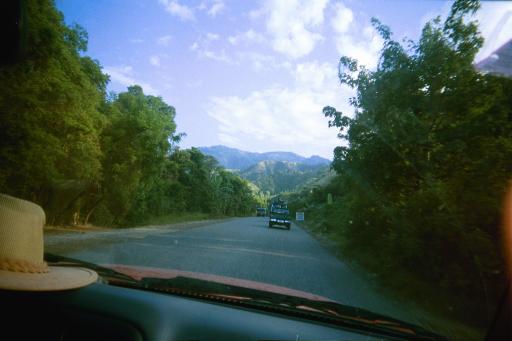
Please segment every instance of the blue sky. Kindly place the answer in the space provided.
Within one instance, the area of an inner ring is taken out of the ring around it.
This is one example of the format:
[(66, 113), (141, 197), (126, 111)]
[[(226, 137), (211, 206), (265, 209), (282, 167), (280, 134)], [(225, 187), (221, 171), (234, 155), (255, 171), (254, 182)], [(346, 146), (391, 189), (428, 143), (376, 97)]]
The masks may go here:
[[(437, 1), (377, 0), (373, 1), (297, 0), (256, 1), (204, 0), (106, 0), (102, 1), (56, 0), (57, 7), (63, 12), (67, 24), (78, 23), (89, 32), (88, 55), (98, 60), (111, 78), (109, 89), (116, 92), (125, 91), (130, 84), (140, 84), (147, 94), (157, 95), (176, 108), (178, 131), (188, 134), (181, 143), (183, 148), (220, 144), (256, 152), (281, 150), (295, 152), (304, 156), (317, 155), (332, 158), (332, 149), (342, 142), (336, 138), (337, 131), (329, 128), (321, 113), (323, 106), (331, 105), (348, 114), (352, 111), (346, 102), (353, 92), (340, 86), (336, 77), (336, 66), (341, 55), (353, 56), (371, 69), (376, 65), (381, 41), (369, 23), (373, 16), (392, 28), (395, 37), (417, 39), (425, 22), (436, 15), (446, 15), (451, 2)], [(487, 41), (477, 59), (485, 56), (512, 37), (512, 2), (484, 2), (477, 18), (481, 23), (481, 30)]]

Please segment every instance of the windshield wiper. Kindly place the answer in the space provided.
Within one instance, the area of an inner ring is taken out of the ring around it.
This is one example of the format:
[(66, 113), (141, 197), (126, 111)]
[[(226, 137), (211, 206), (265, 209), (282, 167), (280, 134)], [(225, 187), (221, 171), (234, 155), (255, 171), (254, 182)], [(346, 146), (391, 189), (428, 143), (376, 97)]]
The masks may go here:
[(176, 277), (168, 279), (144, 277), (136, 284), (137, 288), (206, 300), (262, 310), (275, 313), (279, 313), (335, 325), (354, 330), (400, 338), (405, 338), (409, 340), (444, 340), (446, 339), (422, 328), (402, 321), (376, 314), (364, 309), (357, 308), (330, 301), (320, 301), (259, 290), (187, 277)]

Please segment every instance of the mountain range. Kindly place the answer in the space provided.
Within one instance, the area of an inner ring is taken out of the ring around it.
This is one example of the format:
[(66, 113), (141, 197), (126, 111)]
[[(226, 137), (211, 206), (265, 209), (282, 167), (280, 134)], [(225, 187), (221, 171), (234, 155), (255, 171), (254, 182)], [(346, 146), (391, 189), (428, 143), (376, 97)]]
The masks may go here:
[(262, 161), (270, 161), (293, 162), (313, 166), (329, 165), (331, 161), (327, 159), (315, 155), (308, 158), (304, 157), (292, 152), (283, 152), (281, 151), (261, 153), (245, 151), (220, 145), (208, 147), (198, 147), (199, 150), (205, 154), (215, 157), (221, 165), (228, 169), (239, 170), (243, 170), (253, 166)]
[(291, 152), (271, 152), (261, 153), (249, 152), (219, 145), (210, 147), (198, 147), (205, 154), (210, 155), (216, 158), (222, 166), (238, 173), (242, 177), (248, 180), (257, 186), (261, 191), (275, 194), (297, 190), (302, 186), (325, 176), (329, 173), (330, 160), (317, 156), (312, 156), (307, 158)]

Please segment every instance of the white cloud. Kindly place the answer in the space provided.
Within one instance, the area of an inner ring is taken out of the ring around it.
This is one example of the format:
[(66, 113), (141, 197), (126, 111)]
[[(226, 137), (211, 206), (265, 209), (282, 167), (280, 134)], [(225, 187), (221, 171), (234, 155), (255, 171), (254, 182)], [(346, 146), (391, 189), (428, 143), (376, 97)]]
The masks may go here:
[(266, 11), (265, 7), (260, 7), (262, 8), (259, 8), (252, 10), (248, 13), (249, 18), (253, 20), (256, 20), (264, 16), (266, 12)]
[(131, 39), (130, 42), (138, 44), (139, 43), (143, 43), (144, 41), (143, 39), (137, 38), (133, 38), (135, 39)]
[(216, 51), (205, 49), (206, 50), (201, 50), (199, 53), (200, 56), (203, 57), (217, 61), (221, 62), (230, 63), (234, 63), (234, 61), (226, 54), (225, 50)]
[(151, 56), (149, 60), (150, 60), (150, 64), (154, 66), (160, 66), (160, 58), (157, 56)]
[(245, 51), (237, 53), (237, 60), (243, 65), (248, 62), (252, 68), (256, 71), (264, 71), (282, 69), (291, 70), (291, 63), (287, 61), (283, 61), (279, 59), (272, 55), (264, 54), (256, 52)]
[(163, 46), (168, 46), (172, 38), (172, 36), (170, 35), (164, 35), (166, 36), (159, 37), (157, 40), (157, 44)]
[(199, 48), (199, 44), (198, 42), (194, 42), (190, 47), (190, 50), (195, 51), (197, 51)]
[(191, 21), (195, 20), (195, 18), (193, 10), (185, 5), (180, 4), (179, 1), (175, 0), (159, 0), (160, 3), (165, 6), (166, 11), (175, 16), (179, 17), (181, 20), (186, 21)]
[(376, 67), (382, 46), (383, 40), (371, 25), (369, 18), (361, 16), (354, 21), (354, 13), (341, 2), (335, 5), (335, 14), (331, 21), (331, 25), (336, 34), (335, 39), (335, 44), (339, 54), (356, 59), (358, 63), (372, 69)]
[(266, 41), (264, 36), (260, 33), (257, 32), (252, 29), (250, 29), (246, 31), (247, 32), (237, 34), (229, 37), (228, 40), (232, 45), (237, 45), (241, 43), (263, 43)]
[(211, 41), (220, 39), (220, 36), (217, 34), (208, 32), (206, 36), (207, 40), (210, 40)]
[(335, 31), (341, 34), (347, 32), (349, 28), (353, 21), (353, 12), (349, 8), (345, 7), (343, 3), (339, 3), (335, 4), (335, 16), (332, 18), (331, 23)]
[(216, 61), (228, 63), (233, 63), (234, 61), (227, 54), (224, 49), (223, 49), (219, 51), (215, 51), (207, 47), (201, 46), (198, 42), (194, 42), (190, 47), (190, 51), (195, 51), (199, 57), (204, 58), (210, 59)]
[[(272, 47), (277, 51), (291, 58), (297, 58), (305, 56), (312, 52), (315, 46), (318, 42), (323, 40), (323, 36), (316, 31), (323, 25), (324, 17), (324, 10), (327, 4), (328, 0), (311, 1), (307, 0), (282, 0), (278, 1), (267, 1), (264, 7), (264, 12), (267, 16), (266, 26), (269, 33), (272, 37)], [(251, 16), (256, 17), (260, 12), (256, 11)]]
[(245, 59), (249, 61), (254, 70), (259, 71), (261, 71), (273, 66), (276, 65), (276, 61), (274, 57), (267, 55), (262, 54), (255, 52), (243, 52), (245, 53), (240, 53), (240, 57), (241, 59)]
[(352, 95), (352, 90), (345, 87), (340, 87), (337, 77), (336, 66), (315, 61), (296, 65), (293, 74), (295, 81), (292, 87), (273, 86), (259, 91), (254, 91), (245, 97), (232, 96), (228, 97), (215, 97), (211, 98), (206, 112), (219, 123), (219, 132), (218, 137), (221, 142), (234, 147), (267, 150), (289, 150), (305, 155), (316, 154), (331, 158), (333, 147), (341, 144), (335, 129), (327, 127), (327, 120), (322, 115), (322, 110), (325, 105), (333, 105), (339, 110), (344, 109), (345, 114), (352, 112), (347, 103), (348, 96)]
[(211, 6), (207, 11), (207, 14), (212, 17), (216, 17), (219, 14), (225, 9), (225, 5), (223, 1), (221, 0), (214, 0)]
[(294, 73), (294, 77), (298, 88), (309, 90), (308, 89), (321, 91), (325, 89), (326, 91), (333, 90), (332, 88), (339, 88), (338, 81), (336, 77), (338, 71), (332, 65), (325, 63), (311, 62), (313, 63), (304, 63), (296, 65), (296, 68)]
[(133, 68), (130, 66), (112, 66), (110, 67), (106, 67), (102, 70), (107, 74), (108, 74), (113, 82), (116, 82), (126, 87), (133, 85), (139, 85), (142, 87), (145, 94), (149, 94), (157, 96), (158, 94), (156, 90), (149, 83), (135, 79), (133, 73)]
[(190, 50), (195, 52), (200, 58), (205, 58), (220, 62), (228, 63), (231, 64), (235, 61), (226, 53), (225, 49), (218, 50), (214, 48), (215, 42), (220, 39), (220, 35), (213, 33), (208, 33), (203, 37), (202, 37), (197, 41), (190, 46)]
[(206, 12), (207, 15), (213, 18), (222, 13), (226, 8), (225, 2), (222, 0), (206, 0), (204, 1), (203, 1), (196, 7), (198, 10)]

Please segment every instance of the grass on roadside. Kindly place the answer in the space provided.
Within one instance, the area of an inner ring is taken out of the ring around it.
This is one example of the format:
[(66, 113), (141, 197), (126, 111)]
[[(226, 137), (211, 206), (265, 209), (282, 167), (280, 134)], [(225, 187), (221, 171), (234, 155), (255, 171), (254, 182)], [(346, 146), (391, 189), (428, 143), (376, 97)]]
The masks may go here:
[(446, 332), (452, 335), (457, 335), (469, 340), (481, 340), (484, 336), (484, 329), (480, 326), (475, 326), (474, 320), (466, 314), (471, 310), (465, 311), (463, 307), (471, 306), (470, 302), (462, 302), (456, 295), (439, 289), (435, 283), (426, 283), (419, 280), (410, 274), (395, 269), (392, 275), (379, 272), (375, 267), (375, 261), (367, 258), (364, 254), (344, 253), (344, 241), (338, 234), (326, 228), (324, 222), (325, 218), (321, 210), (309, 212), (308, 220), (299, 224), (311, 233), (321, 242), (333, 252), (335, 256), (342, 259), (358, 269), (371, 274), (380, 290), (384, 295), (388, 295), (401, 302), (420, 307), (432, 317), (437, 327), (441, 329), (440, 333)]

